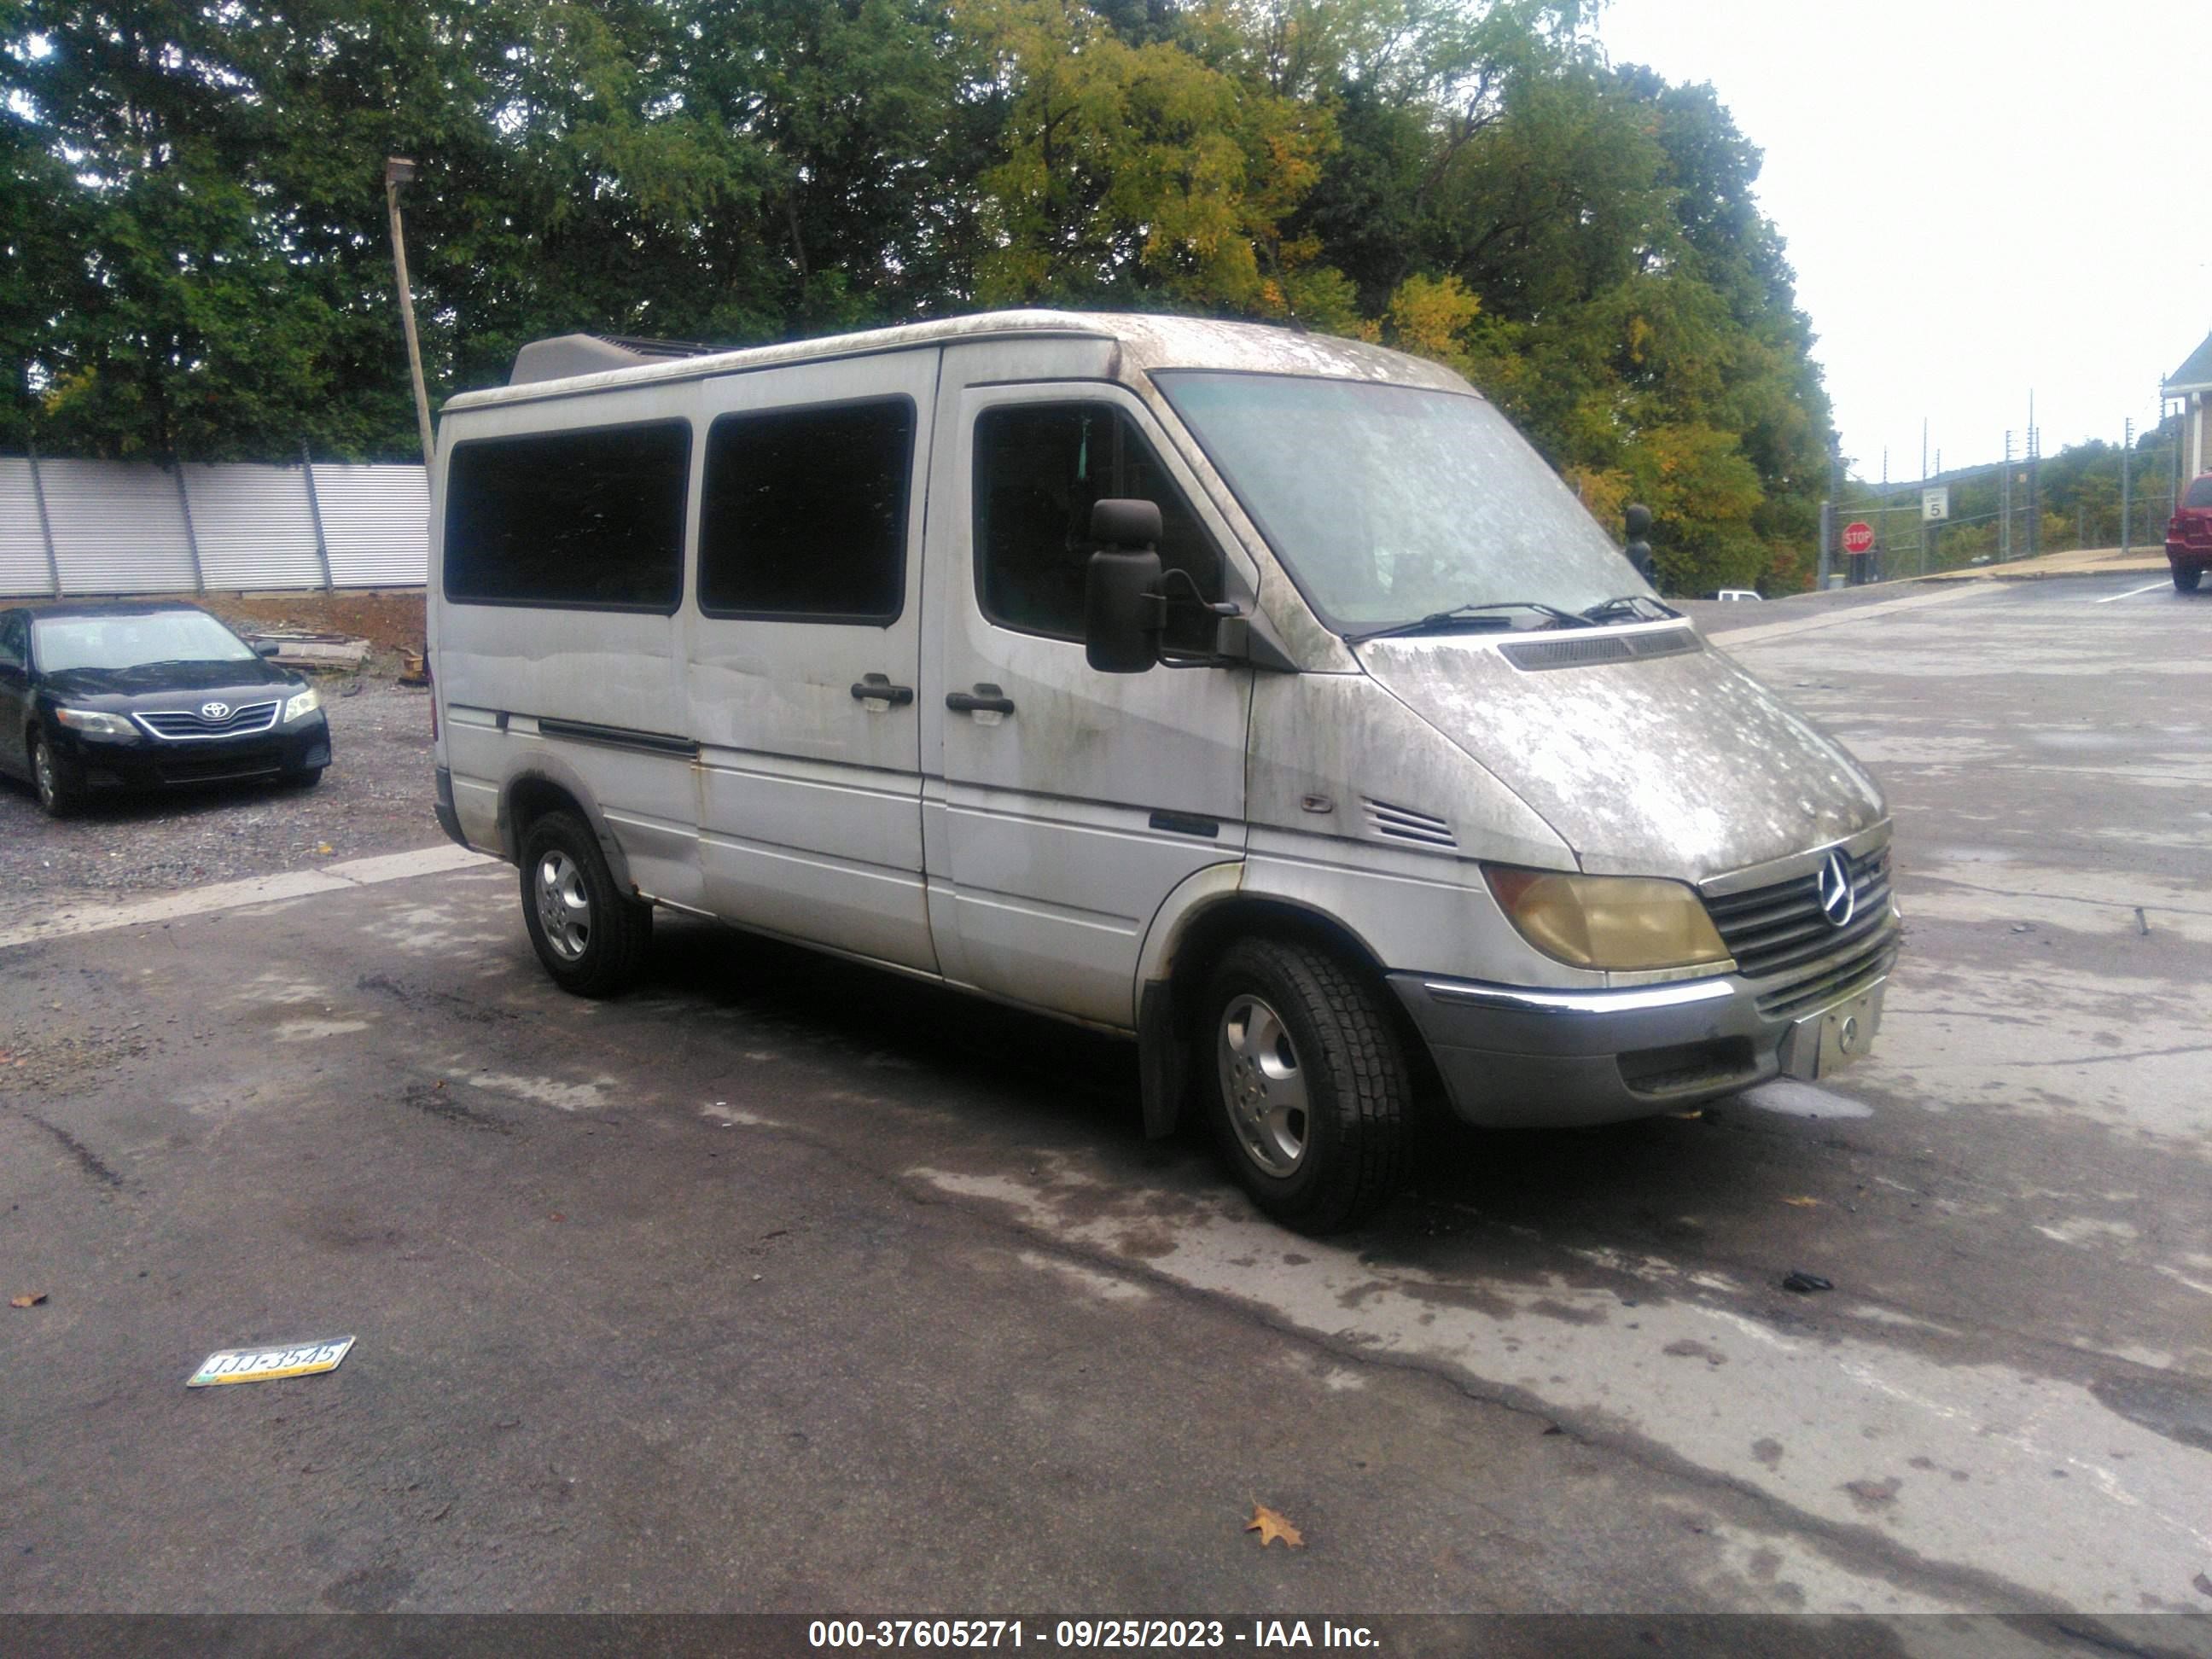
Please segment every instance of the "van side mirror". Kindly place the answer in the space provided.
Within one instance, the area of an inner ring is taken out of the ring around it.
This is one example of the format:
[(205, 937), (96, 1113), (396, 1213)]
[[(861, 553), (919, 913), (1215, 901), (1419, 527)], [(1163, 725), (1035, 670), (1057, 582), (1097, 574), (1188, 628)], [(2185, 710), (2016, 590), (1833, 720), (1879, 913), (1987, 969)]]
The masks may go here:
[(1163, 566), (1156, 548), (1163, 529), (1158, 505), (1145, 500), (1108, 498), (1094, 502), (1091, 527), (1093, 540), (1103, 544), (1090, 558), (1086, 575), (1084, 634), (1087, 664), (1099, 672), (1145, 672), (1157, 664), (1165, 608), (1158, 592)]
[(1647, 506), (1632, 502), (1626, 507), (1624, 514), (1625, 526), (1629, 539), (1624, 553), (1629, 562), (1645, 580), (1656, 585), (1656, 574), (1652, 550), (1647, 538), (1653, 523), (1653, 514)]

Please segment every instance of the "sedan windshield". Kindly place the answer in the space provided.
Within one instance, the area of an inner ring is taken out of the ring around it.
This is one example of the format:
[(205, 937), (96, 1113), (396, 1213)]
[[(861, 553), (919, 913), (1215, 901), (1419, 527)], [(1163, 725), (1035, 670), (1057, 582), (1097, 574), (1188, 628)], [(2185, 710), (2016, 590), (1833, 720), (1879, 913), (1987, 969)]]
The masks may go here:
[(93, 617), (33, 617), (33, 654), (40, 672), (48, 674), (78, 669), (122, 670), (155, 663), (252, 660), (257, 653), (216, 618), (194, 610), (149, 613), (122, 613)]
[(1522, 608), (1516, 619), (1547, 627), (1542, 607), (1572, 614), (1650, 589), (1571, 491), (1493, 406), (1476, 395), (1358, 381), (1200, 371), (1161, 371), (1155, 378), (1322, 621), (1342, 635), (1366, 635), (1429, 618), (1449, 627), (1444, 614), (1510, 603)]

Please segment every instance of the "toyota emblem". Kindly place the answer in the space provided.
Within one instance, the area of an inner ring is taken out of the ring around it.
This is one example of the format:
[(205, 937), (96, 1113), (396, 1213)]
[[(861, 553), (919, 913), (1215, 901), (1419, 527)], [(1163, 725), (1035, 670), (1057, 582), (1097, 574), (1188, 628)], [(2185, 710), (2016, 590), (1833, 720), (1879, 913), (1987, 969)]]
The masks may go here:
[(1856, 902), (1850, 870), (1842, 853), (1832, 853), (1818, 872), (1817, 890), (1820, 909), (1832, 927), (1840, 928), (1847, 925), (1854, 915)]
[(204, 720), (212, 722), (225, 720), (231, 713), (230, 704), (220, 701), (210, 701), (201, 705), (199, 714)]

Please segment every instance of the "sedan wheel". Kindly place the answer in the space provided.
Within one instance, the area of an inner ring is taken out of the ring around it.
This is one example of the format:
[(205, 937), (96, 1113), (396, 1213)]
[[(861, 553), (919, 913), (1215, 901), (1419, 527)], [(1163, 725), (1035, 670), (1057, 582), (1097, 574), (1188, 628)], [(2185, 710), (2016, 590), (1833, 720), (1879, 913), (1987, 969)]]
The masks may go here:
[(31, 757), (35, 789), (40, 806), (49, 817), (64, 817), (76, 806), (79, 793), (78, 782), (66, 764), (54, 755), (50, 743), (42, 737), (33, 738)]

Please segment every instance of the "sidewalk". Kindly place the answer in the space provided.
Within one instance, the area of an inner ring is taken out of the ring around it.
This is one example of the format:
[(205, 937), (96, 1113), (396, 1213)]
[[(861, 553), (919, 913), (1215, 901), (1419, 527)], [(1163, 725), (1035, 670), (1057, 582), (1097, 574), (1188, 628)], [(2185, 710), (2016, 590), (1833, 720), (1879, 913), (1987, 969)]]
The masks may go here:
[(1907, 581), (1951, 581), (1966, 580), (2006, 580), (2106, 574), (2165, 573), (2168, 568), (2161, 543), (2153, 543), (2148, 547), (2137, 547), (2124, 554), (2119, 548), (2065, 550), (2007, 562), (1961, 568), (1917, 576), (1901, 576), (1894, 580)]

